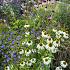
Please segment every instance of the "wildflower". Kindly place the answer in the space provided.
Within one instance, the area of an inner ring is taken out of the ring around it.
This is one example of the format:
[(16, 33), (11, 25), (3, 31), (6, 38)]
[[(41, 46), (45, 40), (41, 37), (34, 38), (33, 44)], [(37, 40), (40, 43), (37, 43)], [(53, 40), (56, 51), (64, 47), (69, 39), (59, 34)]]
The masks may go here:
[(53, 52), (51, 53), (56, 53), (58, 50), (58, 48), (55, 48), (53, 44), (51, 43), (47, 44), (45, 47), (47, 50)]
[(31, 54), (31, 50), (25, 50), (25, 55), (28, 56)]
[(46, 31), (42, 31), (42, 37), (47, 38), (48, 38), (48, 35)]
[(27, 37), (30, 33), (31, 32), (25, 32), (25, 37)]
[(27, 67), (28, 66), (31, 66), (32, 64), (32, 62), (30, 60), (26, 62)]
[(30, 63), (35, 63), (36, 62), (36, 58), (32, 58), (30, 61), (32, 62)]
[(44, 44), (43, 43), (40, 43), (37, 45), (37, 49), (42, 50), (44, 49)]
[(26, 42), (22, 42), (22, 45), (26, 44)]
[(25, 27), (23, 28), (27, 28), (31, 26), (27, 24), (23, 26)]
[(60, 65), (58, 68), (57, 66), (55, 70), (62, 70), (62, 67)]
[(53, 32), (57, 32), (57, 30), (53, 29)]
[(23, 54), (24, 52), (24, 50), (22, 48), (19, 52), (19, 54)]
[(10, 70), (10, 68), (11, 67), (7, 66), (6, 65), (5, 70)]
[(20, 62), (20, 66), (22, 67), (26, 65), (24, 64), (26, 64), (23, 60), (21, 64)]
[(66, 61), (60, 61), (60, 65), (64, 68), (66, 68), (68, 65)]
[(5, 46), (6, 45), (2, 45), (1, 48), (4, 48)]
[(53, 45), (56, 47), (60, 46), (60, 41), (53, 41)]
[(66, 33), (64, 33), (63, 37), (67, 39), (68, 39), (68, 34)]
[(36, 49), (33, 49), (31, 50), (33, 54), (34, 53), (36, 52)]
[(54, 42), (53, 41), (53, 40), (50, 36), (47, 40), (47, 44)]
[(33, 44), (33, 42), (32, 41), (28, 41), (26, 44), (29, 46)]
[(49, 57), (45, 57), (44, 59), (43, 57), (43, 62), (45, 65), (49, 65), (51, 62), (51, 58)]

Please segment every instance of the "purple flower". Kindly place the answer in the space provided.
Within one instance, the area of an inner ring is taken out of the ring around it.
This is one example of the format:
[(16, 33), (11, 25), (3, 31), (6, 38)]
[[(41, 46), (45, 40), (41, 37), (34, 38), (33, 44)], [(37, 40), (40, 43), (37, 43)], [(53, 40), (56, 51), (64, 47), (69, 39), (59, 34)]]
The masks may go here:
[(9, 57), (5, 60), (8, 62), (9, 62), (11, 58)]
[(13, 57), (15, 58), (17, 54), (15, 53), (13, 53)]
[(13, 39), (12, 43), (13, 45), (15, 41)]
[(7, 58), (8, 58), (8, 55), (5, 54), (4, 57)]
[(44, 2), (46, 2), (46, 0), (41, 0)]
[(12, 38), (8, 38), (8, 41), (12, 40), (10, 39)]
[(2, 45), (1, 48), (4, 48), (5, 46), (6, 45)]

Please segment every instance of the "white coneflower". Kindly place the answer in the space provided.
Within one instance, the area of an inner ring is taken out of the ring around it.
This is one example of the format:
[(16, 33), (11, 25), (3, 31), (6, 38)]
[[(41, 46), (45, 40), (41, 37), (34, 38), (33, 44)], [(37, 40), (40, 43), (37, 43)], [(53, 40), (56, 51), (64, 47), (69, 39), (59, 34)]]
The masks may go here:
[(33, 42), (32, 41), (28, 41), (26, 44), (29, 46), (33, 44)]
[(58, 68), (57, 66), (55, 70), (63, 70), (61, 66), (58, 66)]
[(25, 23), (24, 28), (27, 28), (31, 26), (27, 24), (26, 24)]
[(24, 52), (24, 50), (22, 48), (19, 52), (19, 54), (23, 54)]
[(25, 32), (25, 36), (26, 38), (29, 34), (30, 36), (30, 32)]
[(32, 62), (30, 60), (26, 62), (27, 67), (28, 66), (31, 66), (32, 64)]
[(53, 45), (56, 47), (59, 47), (60, 45), (60, 41), (53, 41)]
[(64, 38), (68, 39), (69, 37), (67, 36), (70, 36), (66, 33), (64, 33), (63, 36)]
[(39, 50), (43, 50), (44, 48), (44, 44), (43, 43), (39, 43), (37, 46), (38, 51)]
[(58, 31), (54, 29), (51, 31), (56, 32)]
[(45, 65), (49, 65), (51, 62), (51, 58), (49, 57), (45, 57), (44, 59), (43, 57), (43, 62)]
[(30, 61), (32, 62), (30, 63), (35, 63), (36, 62), (36, 58), (32, 58)]
[(22, 42), (22, 45), (26, 44), (26, 42)]
[(20, 62), (20, 66), (22, 67), (26, 65), (24, 64), (26, 64), (23, 60), (21, 64)]
[(42, 37), (44, 38), (48, 38), (48, 35), (46, 31), (42, 31)]
[(10, 70), (10, 68), (11, 67), (7, 66), (6, 65), (5, 70)]
[(54, 42), (53, 41), (53, 40), (50, 36), (47, 40), (47, 44)]
[(51, 53), (56, 53), (58, 51), (58, 47), (57, 49), (52, 43), (50, 43), (45, 46), (45, 47), (47, 50), (53, 52)]
[(32, 51), (31, 49), (32, 53), (36, 53), (36, 49), (32, 49)]
[(68, 65), (66, 61), (60, 61), (60, 65), (64, 68), (66, 68)]
[(31, 50), (25, 50), (25, 55), (28, 56), (31, 54)]

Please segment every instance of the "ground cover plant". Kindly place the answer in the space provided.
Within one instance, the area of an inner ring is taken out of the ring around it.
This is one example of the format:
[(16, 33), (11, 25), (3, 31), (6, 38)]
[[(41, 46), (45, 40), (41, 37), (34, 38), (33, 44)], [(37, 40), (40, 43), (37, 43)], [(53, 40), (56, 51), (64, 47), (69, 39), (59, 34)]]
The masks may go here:
[(25, 1), (27, 2), (22, 1), (17, 5), (16, 5), (12, 3), (5, 3), (5, 4), (0, 6), (0, 39), (0, 70), (70, 70), (70, 37), (70, 32), (69, 28), (70, 24), (69, 20), (70, 16), (70, 6), (68, 2), (68, 4), (64, 2), (58, 1), (54, 3), (52, 3), (46, 4), (45, 1), (42, 1), (42, 3), (38, 3), (37, 1)]

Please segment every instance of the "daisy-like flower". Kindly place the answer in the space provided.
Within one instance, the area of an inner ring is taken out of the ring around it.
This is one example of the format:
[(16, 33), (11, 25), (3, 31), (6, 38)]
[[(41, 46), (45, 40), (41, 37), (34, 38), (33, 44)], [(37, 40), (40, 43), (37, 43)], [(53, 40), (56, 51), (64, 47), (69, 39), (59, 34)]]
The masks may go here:
[(55, 70), (62, 70), (62, 68), (63, 67), (59, 66), (58, 67), (57, 66)]
[(34, 53), (36, 52), (36, 49), (33, 49), (31, 50), (33, 54)]
[(42, 31), (42, 37), (44, 38), (48, 38), (48, 35), (46, 31)]
[(7, 66), (6, 65), (5, 70), (10, 70), (10, 68), (11, 67)]
[(44, 44), (43, 43), (39, 43), (37, 46), (38, 51), (39, 50), (43, 50), (44, 48)]
[(50, 36), (47, 40), (47, 44), (54, 42), (53, 41), (53, 40)]
[(23, 60), (21, 64), (20, 62), (20, 66), (22, 67), (26, 65), (24, 64), (26, 64)]
[(19, 54), (23, 54), (24, 52), (24, 50), (22, 48), (19, 52)]
[(25, 55), (28, 56), (31, 54), (31, 50), (25, 50)]
[(29, 46), (30, 46), (34, 43), (32, 41), (28, 41), (26, 44)]
[(30, 26), (29, 24), (25, 24), (24, 27), (25, 28), (31, 27)]
[(35, 63), (36, 62), (36, 58), (32, 58), (30, 61), (32, 62), (30, 63)]
[(60, 41), (53, 41), (53, 45), (56, 47), (59, 47), (60, 45)]
[(26, 38), (29, 34), (30, 36), (30, 32), (25, 32), (25, 36)]
[(66, 68), (68, 65), (69, 64), (65, 61), (60, 61), (60, 65), (64, 68)]
[(45, 65), (49, 65), (51, 62), (51, 58), (49, 57), (45, 57), (44, 59), (43, 57), (43, 62)]
[(45, 47), (47, 50), (53, 52), (51, 53), (56, 53), (58, 50), (58, 48), (55, 48), (53, 44), (51, 43), (47, 44)]
[(22, 45), (26, 44), (26, 42), (22, 42)]
[(69, 37), (67, 36), (70, 36), (66, 33), (64, 33), (63, 36), (64, 38), (68, 39)]
[(53, 32), (57, 32), (57, 30), (55, 29), (52, 30)]
[(31, 66), (32, 64), (32, 62), (30, 60), (26, 62), (27, 67), (28, 66)]

